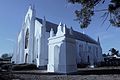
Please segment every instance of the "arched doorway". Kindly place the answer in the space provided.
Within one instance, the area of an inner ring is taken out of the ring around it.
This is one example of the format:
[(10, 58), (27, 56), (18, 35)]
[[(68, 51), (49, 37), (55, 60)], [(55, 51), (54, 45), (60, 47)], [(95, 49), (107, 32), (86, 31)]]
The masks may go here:
[(60, 48), (60, 47), (56, 45), (54, 48), (54, 71), (58, 71), (58, 70), (59, 66), (58, 68), (59, 60)]
[(28, 55), (28, 53), (26, 53), (25, 58), (25, 63), (27, 63)]

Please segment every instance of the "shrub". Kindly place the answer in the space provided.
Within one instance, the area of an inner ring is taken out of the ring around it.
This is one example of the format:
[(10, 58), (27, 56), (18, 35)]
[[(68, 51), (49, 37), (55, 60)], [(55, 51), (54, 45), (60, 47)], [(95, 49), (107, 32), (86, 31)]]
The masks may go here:
[(80, 63), (82, 64), (77, 64), (77, 67), (80, 68), (84, 68), (88, 67), (88, 64)]
[(37, 66), (34, 64), (16, 64), (18, 65), (14, 65), (12, 68), (12, 70), (33, 70), (37, 69)]
[(1, 70), (2, 69), (9, 71), (11, 68), (11, 64), (4, 64), (1, 66)]

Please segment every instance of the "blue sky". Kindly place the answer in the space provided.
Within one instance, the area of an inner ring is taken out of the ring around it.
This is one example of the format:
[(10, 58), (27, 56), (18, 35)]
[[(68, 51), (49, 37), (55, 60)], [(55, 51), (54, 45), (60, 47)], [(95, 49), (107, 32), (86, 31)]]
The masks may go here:
[[(0, 0), (0, 53), (9, 53), (13, 52), (14, 47), (15, 49), (16, 44), (17, 36), (21, 28), (22, 24), (23, 20), (24, 22), (24, 17), (30, 4), (34, 4), (35, 6), (36, 12), (36, 16), (40, 18), (42, 18), (45, 16), (47, 20), (52, 22), (55, 23), (59, 24), (59, 22), (61, 22), (67, 24), (68, 27), (73, 27), (73, 29), (78, 31), (83, 32), (82, 28), (81, 30), (78, 23), (72, 20), (75, 19), (74, 11), (80, 7), (81, 6), (77, 5), (68, 4), (67, 1), (63, 0)], [(98, 35), (100, 38), (100, 40), (103, 51), (104, 52), (108, 51), (109, 49), (113, 47), (119, 50), (120, 50), (120, 30), (119, 28), (111, 27), (106, 31), (107, 27), (108, 27), (109, 23), (107, 20), (104, 24), (105, 25), (101, 25), (102, 23), (103, 18), (99, 17), (103, 15), (104, 14), (100, 12), (95, 15), (92, 20), (93, 20), (87, 29), (84, 30), (85, 34), (89, 35), (91, 37), (96, 40), (97, 40)], [(104, 9), (108, 2), (106, 2), (105, 5), (98, 5), (97, 8), (100, 9)]]

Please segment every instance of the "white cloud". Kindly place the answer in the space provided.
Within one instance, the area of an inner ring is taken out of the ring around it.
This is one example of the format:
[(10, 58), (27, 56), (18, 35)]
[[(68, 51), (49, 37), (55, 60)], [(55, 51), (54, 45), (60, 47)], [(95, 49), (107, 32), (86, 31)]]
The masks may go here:
[(16, 42), (12, 39), (7, 39), (5, 40), (10, 41), (14, 43)]

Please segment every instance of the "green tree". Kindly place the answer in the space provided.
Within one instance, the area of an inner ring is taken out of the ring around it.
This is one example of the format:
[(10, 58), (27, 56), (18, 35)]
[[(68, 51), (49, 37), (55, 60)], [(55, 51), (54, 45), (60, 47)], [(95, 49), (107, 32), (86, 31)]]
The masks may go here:
[(105, 11), (104, 15), (102, 15), (106, 18), (103, 20), (103, 24), (107, 18), (109, 18), (110, 26), (112, 23), (112, 26), (119, 27), (120, 27), (120, 0), (111, 0), (109, 4), (107, 9), (99, 10), (95, 10), (96, 5), (101, 4), (102, 3), (103, 5), (106, 0), (66, 0), (69, 2), (73, 4), (77, 4), (76, 3), (80, 4), (81, 8), (80, 9), (75, 11), (76, 17), (76, 19), (74, 19), (80, 23), (80, 27), (83, 28), (87, 28), (90, 23), (92, 19), (92, 17), (95, 13), (96, 12), (101, 11)]
[(104, 54), (101, 55), (104, 57), (108, 56), (104, 53)]
[(13, 55), (7, 54), (9, 53), (6, 53), (2, 54), (1, 58), (4, 59), (11, 59)]
[(9, 56), (7, 55), (9, 54), (5, 53), (3, 54), (2, 54), (1, 58), (5, 59)]
[(108, 51), (110, 51), (112, 56), (115, 55), (119, 56), (117, 55), (119, 55), (119, 51), (114, 48), (112, 48)]

